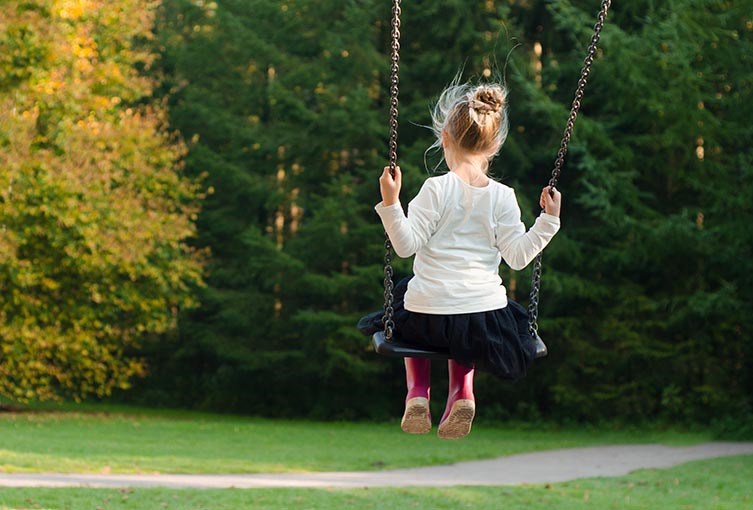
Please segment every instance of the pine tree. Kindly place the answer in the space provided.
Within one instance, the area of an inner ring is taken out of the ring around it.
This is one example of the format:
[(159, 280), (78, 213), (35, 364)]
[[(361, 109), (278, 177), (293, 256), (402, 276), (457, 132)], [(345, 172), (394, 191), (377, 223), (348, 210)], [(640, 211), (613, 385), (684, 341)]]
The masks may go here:
[[(740, 244), (719, 249), (721, 232), (739, 232), (740, 216), (726, 209), (724, 195), (746, 181), (745, 158), (735, 163), (751, 133), (729, 113), (733, 104), (744, 117), (748, 110), (739, 101), (750, 89), (751, 67), (739, 58), (749, 48), (751, 31), (744, 29), (750, 1), (724, 7), (715, 2), (675, 2), (671, 5), (635, 2), (613, 10), (602, 40), (603, 59), (597, 61), (571, 149), (563, 184), (566, 195), (563, 233), (546, 256), (549, 267), (545, 329), (555, 334), (556, 347), (544, 378), (548, 387), (546, 401), (564, 419), (600, 419), (618, 417), (636, 420), (654, 418), (707, 420), (725, 413), (739, 413), (750, 405), (750, 380), (745, 378), (745, 322), (740, 311), (746, 295), (734, 283), (732, 259), (740, 263)], [(587, 26), (587, 12), (568, 1), (548, 4), (549, 23), (564, 37), (543, 47), (542, 89), (564, 104), (570, 93), (565, 76), (576, 76), (580, 48), (568, 48), (567, 36), (580, 32), (572, 27)], [(530, 107), (552, 111), (543, 97)], [(720, 272), (717, 257), (726, 260), (728, 269)]]
[[(213, 253), (201, 308), (181, 321), (181, 335), (157, 354), (165, 381), (151, 380), (151, 386), (168, 388), (167, 398), (185, 394), (188, 403), (274, 414), (332, 416), (382, 416), (398, 412), (403, 387), (400, 361), (376, 358), (352, 326), (359, 315), (381, 306), (382, 233), (372, 205), (378, 201), (377, 179), (386, 158), (389, 28), (388, 2), (221, 2), (198, 5), (185, 1), (165, 4), (159, 34), (172, 123), (191, 142), (187, 169), (214, 189), (199, 220), (200, 245)], [(540, 328), (552, 351), (520, 385), (506, 385), (481, 377), (477, 389), (486, 416), (575, 419), (706, 419), (725, 414), (743, 415), (750, 406), (750, 322), (744, 311), (751, 298), (745, 251), (751, 240), (743, 211), (749, 210), (750, 130), (750, 0), (722, 3), (679, 0), (667, 5), (644, 1), (615, 4), (610, 13), (560, 185), (564, 195), (563, 228), (546, 252)], [(459, 73), (462, 80), (502, 79), (510, 90), (511, 135), (492, 167), (494, 177), (515, 188), (528, 226), (538, 213), (535, 200), (549, 177), (599, 3), (591, 0), (516, 2), (454, 0), (403, 5), (399, 162), (404, 174), (403, 202), (407, 204), (439, 160), (424, 151), (433, 141), (428, 129), (430, 101)], [(526, 304), (530, 270), (518, 273), (500, 269), (511, 297)], [(410, 273), (410, 260), (396, 262), (397, 275)]]

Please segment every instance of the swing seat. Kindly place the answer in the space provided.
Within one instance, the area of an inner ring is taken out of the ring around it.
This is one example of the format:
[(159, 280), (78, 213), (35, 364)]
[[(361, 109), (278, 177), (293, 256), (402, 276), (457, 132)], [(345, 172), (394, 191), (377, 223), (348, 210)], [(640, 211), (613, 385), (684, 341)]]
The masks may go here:
[(418, 348), (414, 346), (393, 340), (387, 341), (385, 337), (384, 331), (378, 331), (372, 335), (372, 341), (375, 352), (381, 355), (396, 357), (411, 357), (435, 359), (441, 360), (450, 358), (449, 350), (430, 350)]
[[(393, 357), (410, 357), (434, 359), (442, 360), (450, 358), (449, 351), (440, 349), (434, 350), (429, 350), (415, 347), (411, 345), (395, 341), (396, 340), (387, 341), (385, 337), (384, 331), (377, 331), (372, 336), (372, 342), (375, 352), (381, 355)], [(535, 358), (540, 358), (548, 355), (548, 350), (542, 339), (537, 334), (535, 339), (536, 345), (536, 351)]]

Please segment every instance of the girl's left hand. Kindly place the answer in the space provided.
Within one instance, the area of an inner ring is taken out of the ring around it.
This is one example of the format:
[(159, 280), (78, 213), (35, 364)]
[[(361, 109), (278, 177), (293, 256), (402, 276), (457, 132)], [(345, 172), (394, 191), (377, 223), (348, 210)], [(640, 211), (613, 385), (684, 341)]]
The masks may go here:
[(395, 173), (394, 177), (391, 175), (389, 166), (386, 166), (379, 180), (380, 184), (380, 189), (384, 206), (389, 206), (399, 202), (399, 194), (401, 187), (401, 173), (399, 165), (395, 167)]
[(540, 198), (540, 207), (548, 214), (559, 217), (560, 216), (561, 200), (561, 194), (557, 189), (547, 186), (542, 189), (542, 192)]

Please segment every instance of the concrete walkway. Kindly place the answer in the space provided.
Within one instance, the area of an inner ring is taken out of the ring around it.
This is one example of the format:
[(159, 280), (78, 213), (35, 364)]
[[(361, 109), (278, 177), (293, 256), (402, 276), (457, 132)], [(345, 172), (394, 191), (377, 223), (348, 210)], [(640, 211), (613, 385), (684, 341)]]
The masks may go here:
[(170, 475), (24, 474), (0, 474), (0, 486), (17, 487), (104, 487), (111, 488), (134, 487), (205, 488), (348, 488), (426, 486), (540, 484), (566, 481), (580, 478), (624, 475), (641, 468), (665, 468), (695, 460), (717, 457), (753, 454), (753, 443), (735, 443), (715, 442), (685, 447), (671, 447), (651, 444), (578, 448), (536, 452), (482, 461), (464, 462), (445, 466), (370, 472), (337, 472), (225, 475)]

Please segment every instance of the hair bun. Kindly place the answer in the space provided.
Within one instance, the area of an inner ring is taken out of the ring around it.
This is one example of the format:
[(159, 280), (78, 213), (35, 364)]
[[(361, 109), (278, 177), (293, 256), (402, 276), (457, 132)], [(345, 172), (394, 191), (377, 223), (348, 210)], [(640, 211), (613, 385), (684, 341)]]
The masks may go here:
[(503, 89), (497, 86), (482, 85), (477, 87), (472, 93), (469, 103), (470, 108), (480, 114), (497, 113), (504, 107), (505, 101), (505, 95)]
[(432, 111), (432, 128), (437, 138), (434, 147), (446, 149), (446, 145), (471, 154), (481, 154), (490, 159), (497, 153), (507, 137), (509, 126), (507, 111), (507, 93), (504, 84), (486, 82), (482, 84), (460, 83), (457, 78), (442, 92)]

